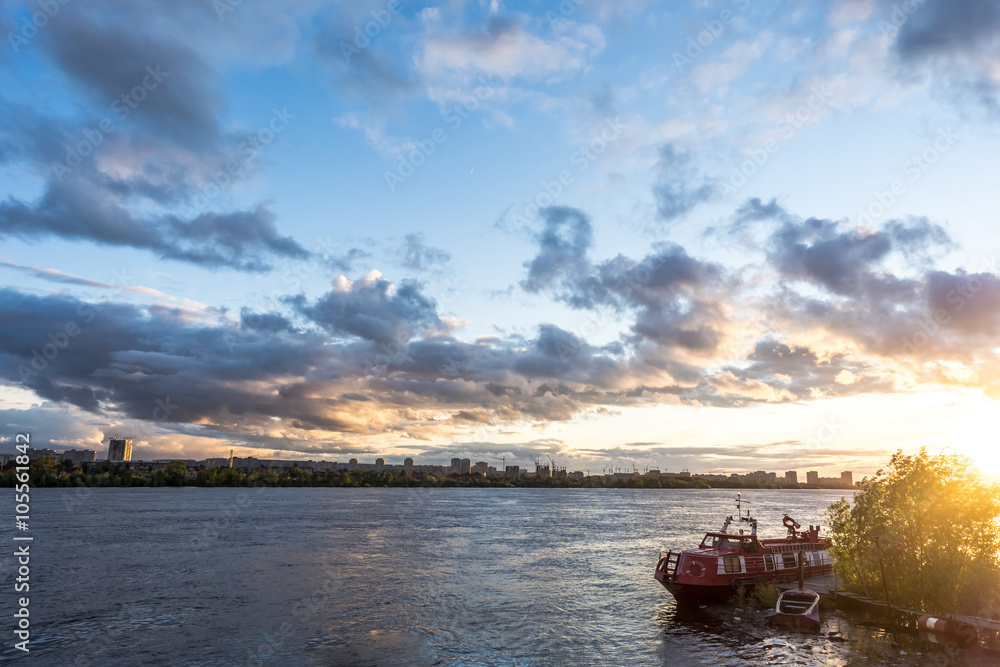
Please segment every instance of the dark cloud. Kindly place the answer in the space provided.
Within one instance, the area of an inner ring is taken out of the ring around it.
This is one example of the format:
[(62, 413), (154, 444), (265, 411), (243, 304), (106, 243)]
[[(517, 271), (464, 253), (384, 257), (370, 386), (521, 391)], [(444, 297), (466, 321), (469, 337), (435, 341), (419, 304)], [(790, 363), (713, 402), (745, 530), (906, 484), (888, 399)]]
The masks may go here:
[(335, 270), (346, 274), (354, 270), (359, 261), (373, 257), (371, 253), (360, 248), (352, 248), (343, 254), (338, 256), (329, 255), (326, 259), (327, 264)]
[[(36, 296), (0, 289), (0, 378), (6, 384), (21, 386), (48, 400), (107, 417), (155, 422), (182, 431), (251, 438), (260, 429), (282, 428), (339, 433), (404, 432), (416, 437), (438, 432), (443, 424), (418, 413), (450, 405), (461, 420), (479, 411), (481, 420), (503, 422), (567, 419), (587, 407), (594, 396), (557, 386), (606, 386), (625, 373), (628, 367), (606, 350), (599, 350), (557, 327), (542, 327), (536, 339), (474, 345), (449, 339), (405, 341), (433, 318), (433, 305), (413, 283), (393, 291), (384, 280), (357, 281), (350, 291), (334, 291), (313, 305), (297, 300), (294, 305), (337, 336), (333, 339), (296, 328), (283, 314), (242, 311), (238, 324), (201, 321), (178, 309), (84, 302), (62, 295)], [(264, 439), (259, 442), (283, 450), (290, 445)], [(553, 382), (551, 391), (538, 382)]]
[[(894, 391), (897, 382), (960, 382), (925, 361), (957, 360), (973, 374), (961, 383), (989, 385), (997, 360), (992, 351), (1000, 331), (1000, 280), (993, 273), (927, 270), (924, 259), (949, 242), (943, 229), (923, 219), (893, 221), (876, 230), (861, 230), (819, 219), (798, 217), (773, 204), (756, 203), (744, 208), (767, 233), (766, 266), (781, 278), (777, 287), (760, 290), (758, 283), (743, 283), (720, 266), (691, 257), (680, 245), (658, 243), (640, 260), (620, 255), (598, 263), (589, 258), (593, 233), (590, 220), (577, 209), (544, 209), (537, 256), (526, 264), (528, 284), (577, 308), (615, 314), (626, 333), (605, 345), (595, 345), (584, 332), (542, 323), (532, 336), (495, 336), (470, 343), (453, 338), (442, 325), (435, 303), (414, 280), (393, 284), (375, 271), (353, 282), (338, 276), (330, 291), (312, 300), (300, 295), (282, 300), (286, 312), (240, 311), (237, 322), (220, 312), (106, 302), (85, 303), (64, 295), (32, 295), (0, 290), (0, 381), (29, 389), (41, 398), (106, 417), (151, 421), (180, 433), (242, 439), (262, 447), (298, 450), (303, 442), (325, 437), (324, 452), (349, 447), (337, 439), (382, 433), (419, 440), (453, 433), (470, 425), (532, 424), (649, 403), (685, 403), (725, 407)], [(222, 233), (210, 225), (203, 233), (207, 243)], [(80, 331), (63, 336), (71, 322)]]
[(446, 264), (452, 258), (450, 253), (442, 249), (426, 245), (424, 233), (413, 233), (405, 236), (404, 241), (399, 251), (403, 266), (414, 271), (425, 271)]
[(30, 205), (11, 198), (0, 204), (0, 235), (33, 238), (55, 236), (68, 239), (85, 240), (108, 246), (122, 246), (150, 250), (165, 258), (185, 261), (209, 267), (227, 267), (251, 271), (269, 270), (268, 257), (306, 258), (310, 254), (292, 239), (278, 234), (274, 215), (264, 205), (253, 210), (228, 213), (204, 213), (186, 220), (170, 215), (141, 218), (79, 179), (66, 179), (63, 183), (53, 182), (40, 200)]
[(843, 222), (816, 218), (803, 219), (789, 213), (773, 200), (767, 205), (754, 198), (740, 208), (735, 218), (734, 229), (742, 229), (749, 223), (768, 221), (776, 224), (770, 235), (767, 247), (769, 264), (785, 279), (810, 282), (841, 296), (863, 296), (880, 301), (905, 298), (913, 290), (915, 282), (894, 275), (884, 267), (891, 254), (901, 256), (913, 268), (920, 268), (924, 261), (953, 248), (950, 237), (944, 228), (924, 218), (912, 218), (905, 220), (890, 220), (879, 229), (873, 230), (846, 226)]
[[(52, 19), (31, 46), (66, 78), (67, 103), (34, 104), (34, 99), (15, 90), (0, 103), (0, 161), (13, 162), (45, 179), (43, 191), (35, 201), (10, 196), (0, 204), (0, 237), (40, 238), (53, 237), (150, 250), (161, 257), (207, 266), (253, 271), (268, 270), (275, 258), (303, 259), (309, 255), (296, 241), (277, 232), (276, 219), (264, 204), (247, 210), (216, 211), (214, 197), (229, 185), (252, 174), (254, 161), (264, 147), (252, 133), (225, 130), (220, 120), (227, 107), (214, 60), (219, 58), (218, 46), (231, 47), (231, 30), (254, 34), (253, 22), (265, 20), (256, 9), (247, 10), (229, 22), (221, 21), (210, 3), (181, 2), (173, 5), (111, 0), (60, 6), (58, 20)], [(282, 128), (295, 117), (281, 110)]]
[(369, 26), (374, 22), (368, 5), (345, 4), (337, 7), (334, 15), (325, 17), (323, 26), (317, 33), (315, 39), (316, 52), (331, 75), (338, 93), (355, 95), (372, 105), (382, 107), (402, 97), (418, 91), (424, 86), (415, 68), (406, 66), (400, 60), (384, 52), (407, 33), (400, 25), (408, 21), (402, 14), (392, 14), (387, 25), (379, 26), (376, 32)]
[(670, 144), (665, 144), (660, 148), (657, 166), (657, 181), (653, 189), (660, 218), (668, 222), (684, 216), (698, 205), (711, 199), (718, 191), (718, 185), (701, 174), (693, 163), (690, 152)]
[(691, 258), (681, 246), (674, 244), (655, 244), (653, 253), (638, 261), (621, 255), (596, 265), (588, 257), (593, 235), (590, 220), (579, 210), (563, 207), (542, 209), (544, 227), (537, 237), (539, 251), (535, 258), (525, 264), (529, 275), (520, 284), (528, 292), (551, 291), (560, 300), (575, 308), (590, 309), (601, 306), (637, 313), (632, 330), (637, 337), (692, 350), (710, 351), (718, 345), (724, 323), (719, 301), (726, 279), (721, 266)]
[(924, 58), (942, 55), (949, 56), (958, 52), (984, 55), (983, 48), (995, 42), (1000, 31), (1000, 6), (990, 0), (923, 0), (910, 14), (903, 11), (899, 4), (884, 0), (883, 9), (889, 16), (890, 21), (899, 25), (895, 46), (900, 55), (905, 58)]
[(422, 293), (420, 283), (405, 280), (397, 287), (376, 272), (352, 283), (345, 279), (335, 282), (334, 289), (310, 305), (303, 297), (296, 297), (288, 300), (298, 312), (335, 335), (355, 336), (386, 345), (402, 344), (439, 322), (434, 300)]
[[(765, 205), (753, 200), (740, 210), (741, 222), (768, 221), (773, 225), (767, 246), (768, 263), (784, 282), (766, 300), (771, 325), (781, 331), (793, 331), (803, 323), (838, 337), (844, 346), (856, 346), (865, 353), (886, 359), (934, 362), (934, 367), (914, 365), (910, 372), (929, 381), (941, 381), (938, 362), (946, 360), (972, 364), (972, 382), (988, 379), (994, 360), (993, 346), (987, 341), (997, 330), (1000, 291), (995, 273), (968, 273), (961, 269), (946, 271), (933, 268), (934, 258), (955, 248), (946, 230), (924, 218), (893, 219), (875, 230), (848, 227), (843, 223), (815, 218), (803, 219), (789, 213), (773, 202)], [(855, 375), (875, 370), (846, 366)], [(821, 292), (800, 289), (805, 285)], [(813, 387), (823, 385), (820, 377)]]
[(145, 30), (135, 23), (135, 16), (110, 16), (103, 11), (91, 13), (82, 6), (64, 20), (50, 22), (50, 53), (57, 66), (74, 80), (82, 93), (110, 111), (120, 108), (125, 114), (141, 107), (141, 112), (134, 113), (134, 122), (147, 125), (161, 137), (166, 135), (176, 142), (191, 147), (218, 140), (220, 133), (216, 116), (225, 102), (215, 84), (216, 75), (205, 61), (185, 42), (165, 31)]
[(521, 282), (522, 288), (529, 292), (536, 293), (573, 280), (579, 275), (588, 273), (589, 267), (588, 252), (593, 241), (593, 232), (589, 218), (579, 210), (567, 207), (547, 207), (540, 212), (544, 225), (536, 237), (539, 248), (538, 254), (530, 261), (525, 263), (529, 275)]
[(907, 75), (917, 72), (929, 72), (932, 78), (962, 106), (968, 101), (994, 115), (1000, 113), (1000, 93), (995, 74), (997, 49), (1000, 45), (1000, 5), (990, 0), (924, 0), (911, 8), (891, 0), (880, 0), (882, 33), (894, 33), (893, 48)]

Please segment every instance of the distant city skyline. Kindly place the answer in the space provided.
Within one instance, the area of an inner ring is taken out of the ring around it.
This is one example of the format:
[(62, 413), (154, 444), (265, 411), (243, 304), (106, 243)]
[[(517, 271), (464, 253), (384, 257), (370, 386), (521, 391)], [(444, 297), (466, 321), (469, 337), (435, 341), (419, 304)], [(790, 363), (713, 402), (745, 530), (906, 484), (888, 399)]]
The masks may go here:
[[(70, 450), (60, 451), (47, 448), (30, 448), (29, 453), (32, 459), (50, 455), (57, 459), (65, 457), (77, 464), (103, 461), (137, 463), (179, 460), (184, 462), (217, 467), (243, 467), (271, 463), (340, 465), (362, 469), (418, 469), (431, 467), (445, 469), (457, 474), (494, 474), (512, 468), (534, 474), (529, 466), (522, 466), (515, 460), (494, 465), (487, 461), (474, 461), (469, 458), (452, 457), (448, 464), (405, 457), (400, 464), (379, 456), (369, 463), (352, 456), (346, 462), (329, 459), (286, 459), (249, 456), (210, 457), (203, 459), (179, 458), (131, 459), (131, 440), (112, 439), (105, 458), (98, 459), (96, 450)], [(795, 469), (779, 473), (760, 470), (717, 471), (705, 470), (698, 471), (680, 470), (672, 471), (665, 467), (651, 466), (639, 467), (633, 464), (619, 466), (612, 463), (597, 470), (573, 470), (591, 476), (623, 474), (645, 475), (649, 474), (691, 476), (701, 476), (711, 478), (730, 478), (736, 475), (749, 482), (768, 482), (820, 484), (830, 485), (839, 481), (848, 486), (853, 485), (852, 471), (840, 471), (833, 477), (822, 476), (819, 471), (808, 471), (800, 478)], [(551, 459), (549, 464), (534, 463), (534, 471), (568, 470), (566, 466), (554, 467)], [(533, 460), (541, 461), (539, 456), (531, 456)]]

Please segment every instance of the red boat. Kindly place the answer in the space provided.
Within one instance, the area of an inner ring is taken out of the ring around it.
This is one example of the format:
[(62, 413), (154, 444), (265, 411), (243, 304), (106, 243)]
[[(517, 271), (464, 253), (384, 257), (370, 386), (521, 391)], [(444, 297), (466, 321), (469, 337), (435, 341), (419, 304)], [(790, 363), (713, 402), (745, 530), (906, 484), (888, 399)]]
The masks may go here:
[(729, 515), (720, 531), (707, 533), (698, 548), (679, 551), (661, 551), (654, 576), (680, 603), (700, 604), (728, 599), (741, 585), (752, 589), (758, 577), (773, 583), (798, 580), (797, 561), (799, 552), (803, 555), (805, 578), (832, 573), (833, 562), (828, 553), (831, 543), (830, 538), (819, 537), (819, 526), (810, 525), (808, 530), (800, 531), (801, 526), (786, 514), (782, 520), (787, 532), (784, 538), (761, 539), (757, 535), (757, 521), (750, 516), (749, 510), (742, 515), (741, 496), (737, 495), (738, 523), (748, 527), (734, 532), (729, 530), (735, 519)]

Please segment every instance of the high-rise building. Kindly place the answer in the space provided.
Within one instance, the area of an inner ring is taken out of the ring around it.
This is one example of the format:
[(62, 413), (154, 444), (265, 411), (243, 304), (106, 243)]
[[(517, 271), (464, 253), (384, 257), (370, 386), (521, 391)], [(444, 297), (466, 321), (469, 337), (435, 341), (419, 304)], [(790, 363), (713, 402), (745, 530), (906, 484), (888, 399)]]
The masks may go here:
[(460, 460), (460, 474), (471, 474), (472, 463), (471, 459), (465, 458)]
[(404, 467), (412, 468), (414, 464), (414, 461), (412, 457), (408, 457), (404, 459)]
[(814, 485), (819, 483), (819, 475), (817, 471), (807, 471), (807, 483)]
[(790, 484), (797, 484), (797, 471), (791, 470), (793, 471), (786, 471), (785, 476), (785, 483)]
[(97, 453), (95, 450), (78, 450), (73, 449), (64, 451), (61, 456), (70, 460), (76, 465), (96, 461)]
[(504, 476), (508, 478), (512, 478), (517, 479), (520, 475), (520, 466), (511, 466), (509, 465), (505, 467), (505, 472)]
[(478, 462), (472, 466), (471, 471), (474, 475), (475, 474), (482, 476), (487, 476), (488, 472), (489, 466), (487, 462)]
[(849, 486), (853, 486), (853, 476), (852, 471), (842, 471), (841, 474), (841, 481), (844, 485)]
[(376, 458), (375, 460), (375, 464), (376, 468), (383, 468), (385, 465), (385, 459), (383, 458)]
[(451, 458), (450, 472), (453, 474), (460, 474), (461, 471), (462, 459), (458, 458)]
[(132, 455), (132, 440), (121, 438), (110, 438), (107, 461), (118, 462), (131, 461)]
[(349, 464), (352, 465), (358, 465), (358, 459), (356, 458), (350, 458), (349, 460)]
[(49, 448), (30, 448), (28, 451), (29, 460), (33, 461), (47, 457), (52, 457), (56, 462), (62, 457), (59, 453)]

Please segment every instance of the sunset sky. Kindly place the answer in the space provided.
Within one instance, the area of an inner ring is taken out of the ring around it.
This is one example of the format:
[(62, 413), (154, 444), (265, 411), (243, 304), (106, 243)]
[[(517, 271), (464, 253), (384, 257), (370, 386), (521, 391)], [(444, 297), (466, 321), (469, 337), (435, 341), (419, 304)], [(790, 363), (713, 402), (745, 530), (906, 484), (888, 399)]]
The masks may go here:
[(5, 441), (26, 430), (38, 447), (107, 449), (108, 435), (130, 435), (138, 459), (252, 455), (259, 457), (444, 462), (453, 456), (526, 465), (546, 452), (571, 469), (637, 466), (700, 472), (765, 470), (873, 471), (895, 450), (953, 448), (1000, 474), (996, 413), (1000, 396), (1000, 228), (996, 225), (1000, 106), (1000, 5), (992, 2), (854, 0), (834, 3), (580, 1), (576, 2), (285, 2), (96, 0), (66, 3), (3, 3), (0, 91), (0, 415)]

